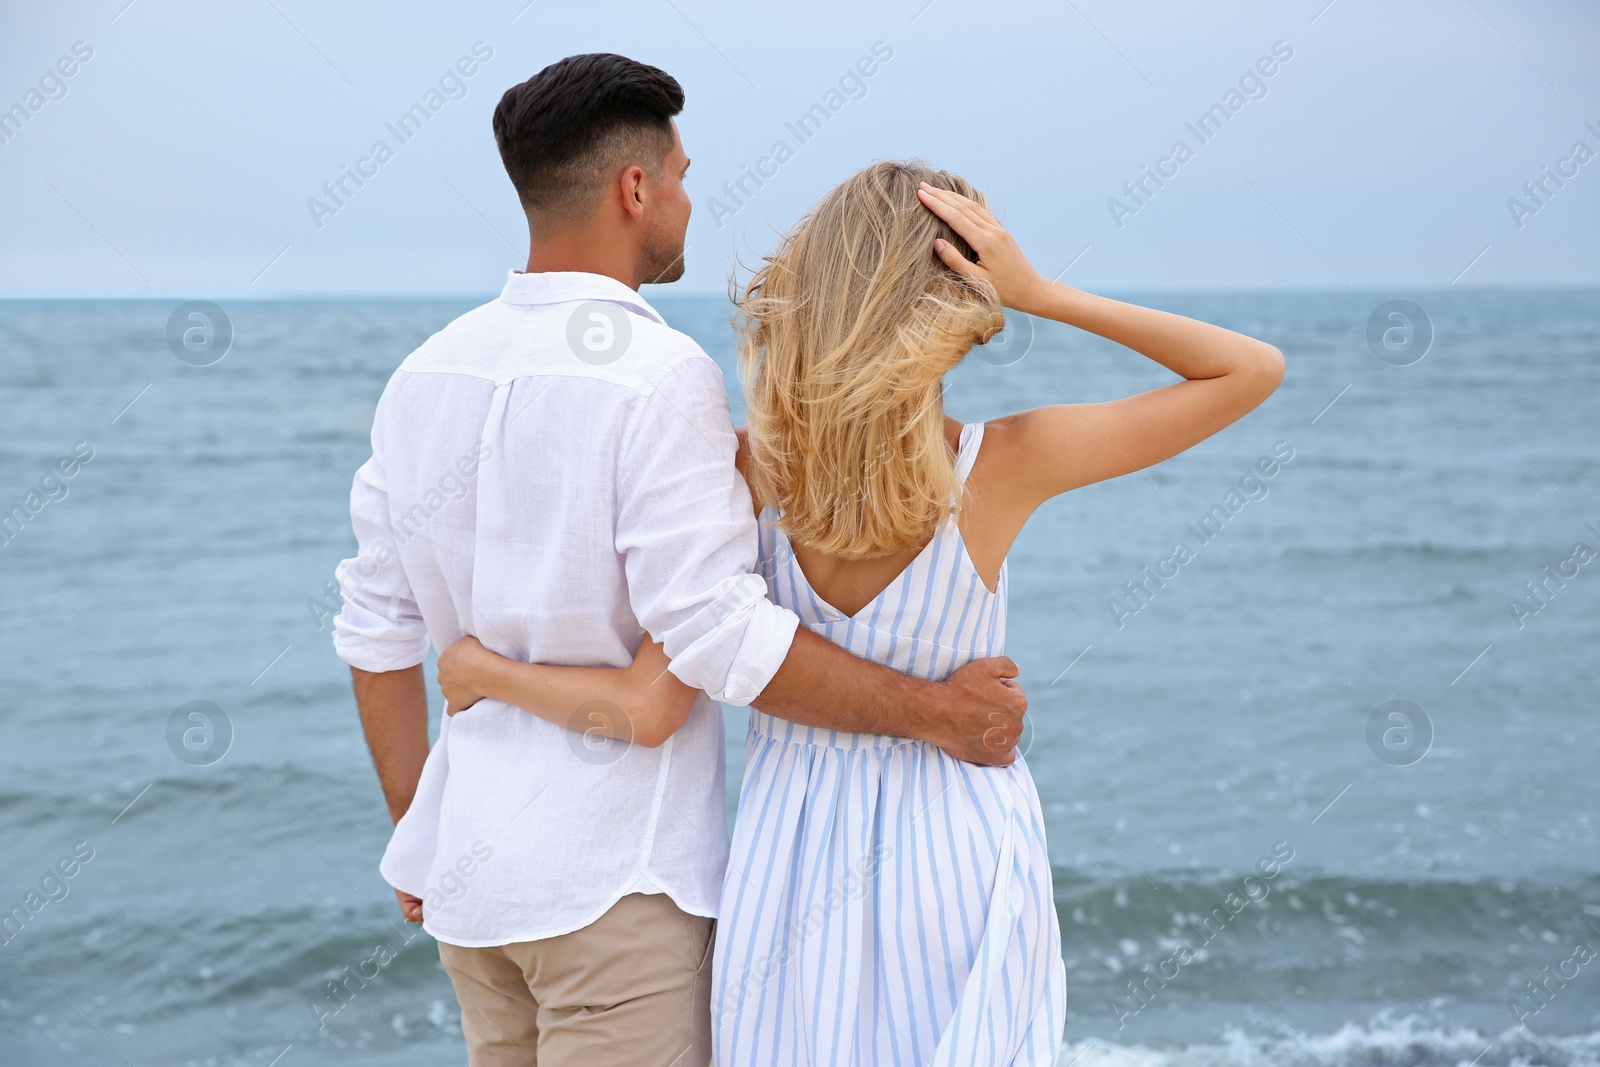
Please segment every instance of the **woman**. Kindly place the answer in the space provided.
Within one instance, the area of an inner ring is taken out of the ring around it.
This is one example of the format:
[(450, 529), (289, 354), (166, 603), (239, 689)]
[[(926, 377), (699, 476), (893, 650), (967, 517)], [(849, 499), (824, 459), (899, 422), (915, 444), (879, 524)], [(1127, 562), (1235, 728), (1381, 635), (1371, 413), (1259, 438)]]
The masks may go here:
[[(966, 180), (915, 163), (878, 163), (845, 180), (793, 229), (747, 286), (741, 302), (741, 355), (751, 415), (738, 458), (756, 501), (762, 562), (772, 597), (817, 632), (867, 658), (933, 679), (1004, 649), (1007, 552), (1029, 516), (1050, 497), (1161, 462), (1219, 431), (1262, 403), (1282, 379), (1282, 357), (1272, 346), (1204, 323), (1083, 293), (1040, 277)], [(717, 1064), (1052, 1064), (1061, 1043), (1066, 982), (1039, 801), (1024, 759), (998, 769), (966, 764), (923, 742), (802, 727), (752, 709), (746, 764), (715, 946), (713, 1004)], [(1181, 382), (1111, 403), (1052, 405), (965, 427), (942, 412), (943, 375), (1002, 325), (1001, 306), (1072, 325), (1123, 344), (1181, 375)], [(498, 659), (467, 638), (440, 659), (450, 703), (494, 696), (564, 723), (572, 708), (546, 669)], [(632, 669), (589, 672), (572, 691), (592, 699), (599, 683), (647, 744), (670, 733), (688, 704), (652, 681), (666, 664), (649, 641)]]

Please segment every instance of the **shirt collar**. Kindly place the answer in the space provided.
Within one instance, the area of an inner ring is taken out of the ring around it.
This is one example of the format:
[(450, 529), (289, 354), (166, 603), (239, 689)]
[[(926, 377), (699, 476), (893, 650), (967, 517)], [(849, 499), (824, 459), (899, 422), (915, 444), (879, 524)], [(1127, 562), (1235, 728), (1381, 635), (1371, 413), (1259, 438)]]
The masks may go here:
[(601, 300), (621, 304), (664, 325), (664, 319), (639, 293), (618, 280), (607, 276), (585, 272), (565, 271), (528, 273), (513, 269), (508, 271), (508, 280), (500, 296), (503, 301), (516, 305), (530, 306), (584, 300)]

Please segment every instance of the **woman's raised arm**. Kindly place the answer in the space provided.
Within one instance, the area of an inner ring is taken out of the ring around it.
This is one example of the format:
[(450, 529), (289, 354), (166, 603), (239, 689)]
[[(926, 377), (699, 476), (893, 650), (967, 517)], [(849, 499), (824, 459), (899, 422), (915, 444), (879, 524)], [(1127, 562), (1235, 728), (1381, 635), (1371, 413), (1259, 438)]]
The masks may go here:
[(967, 240), (980, 259), (972, 264), (942, 240), (934, 250), (948, 266), (970, 279), (988, 281), (1005, 307), (1072, 325), (1127, 346), (1179, 374), (1184, 381), (1112, 402), (1050, 405), (990, 422), (985, 445), (1011, 458), (994, 466), (1006, 472), (1004, 488), (1009, 504), (1029, 512), (1044, 500), (1077, 487), (1138, 471), (1180, 453), (1236, 421), (1264, 401), (1282, 381), (1283, 357), (1274, 346), (1217, 326), (1165, 312), (1095, 296), (1043, 278), (1032, 268), (1011, 235), (980, 205), (960, 195), (924, 185), (921, 201)]

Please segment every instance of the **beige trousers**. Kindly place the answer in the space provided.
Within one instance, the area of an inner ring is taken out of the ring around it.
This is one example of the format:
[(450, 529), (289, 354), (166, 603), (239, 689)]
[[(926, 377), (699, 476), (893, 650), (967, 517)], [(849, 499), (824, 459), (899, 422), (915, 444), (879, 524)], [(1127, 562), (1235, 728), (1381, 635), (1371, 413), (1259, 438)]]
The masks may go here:
[(492, 947), (466, 948), (439, 942), (440, 958), (456, 990), (471, 1067), (704, 1067), (710, 1062), (710, 980), (714, 920), (686, 914), (665, 894), (626, 895), (595, 922), (577, 931), (551, 938)]

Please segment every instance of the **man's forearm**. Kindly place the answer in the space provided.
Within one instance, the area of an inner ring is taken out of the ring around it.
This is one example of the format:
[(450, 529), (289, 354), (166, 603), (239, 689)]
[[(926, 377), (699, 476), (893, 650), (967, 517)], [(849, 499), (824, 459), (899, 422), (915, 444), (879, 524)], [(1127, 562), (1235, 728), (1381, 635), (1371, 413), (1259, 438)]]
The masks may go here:
[(366, 738), (392, 820), (398, 822), (411, 804), (428, 750), (426, 687), (422, 665), (376, 674), (352, 667), (351, 671), (356, 700)]
[(801, 626), (781, 667), (752, 704), (763, 712), (807, 726), (843, 731), (879, 734), (932, 741), (944, 725), (945, 688), (937, 683), (910, 676), (852, 654)]

